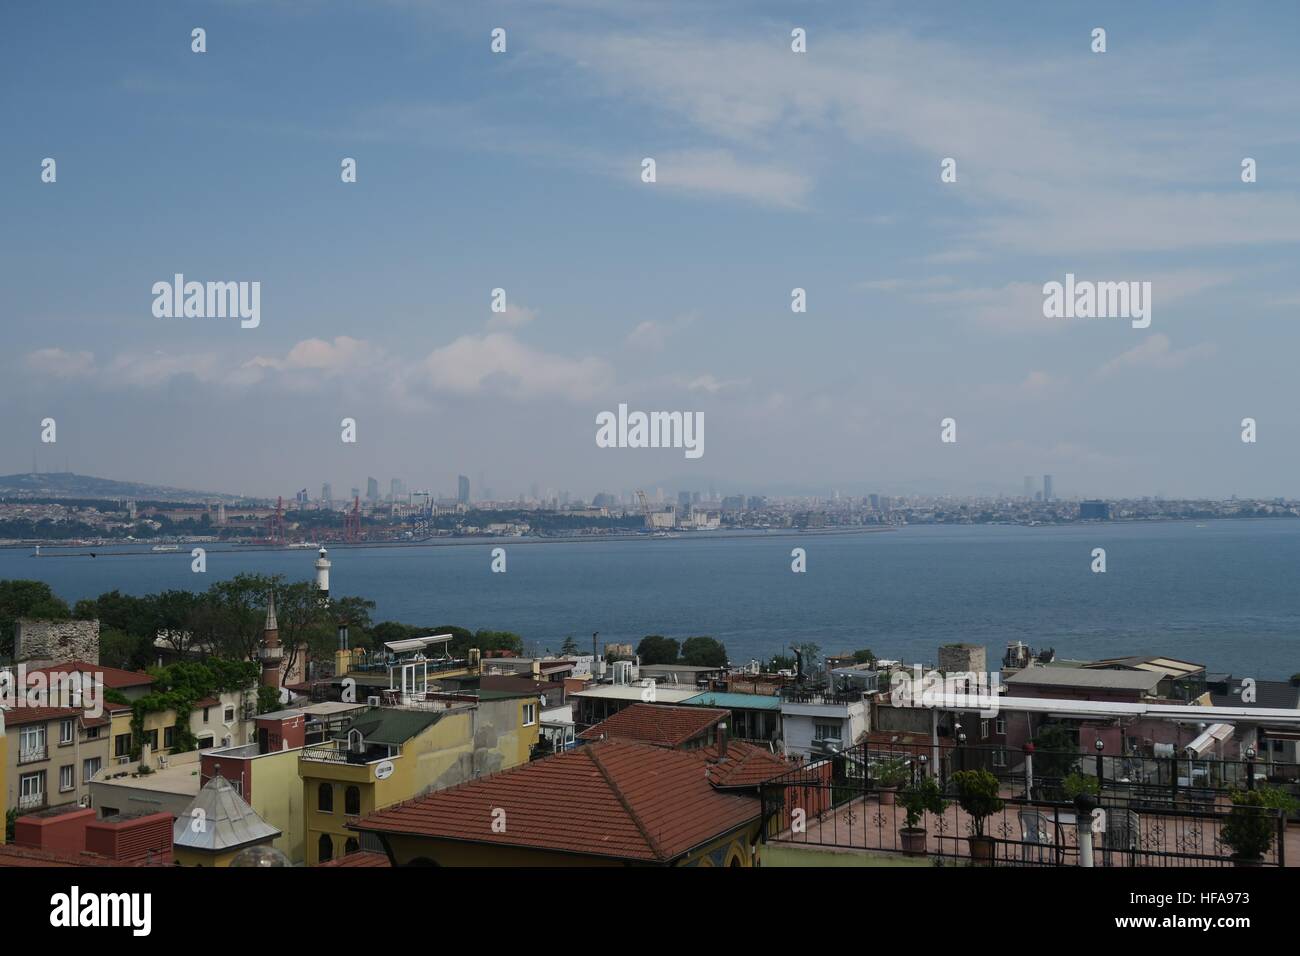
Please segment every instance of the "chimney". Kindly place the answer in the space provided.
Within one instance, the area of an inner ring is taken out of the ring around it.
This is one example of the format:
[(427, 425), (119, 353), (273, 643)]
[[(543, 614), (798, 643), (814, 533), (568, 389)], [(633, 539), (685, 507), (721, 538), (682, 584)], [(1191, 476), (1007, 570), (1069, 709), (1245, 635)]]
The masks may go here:
[(728, 750), (727, 731), (727, 725), (724, 719), (717, 725), (716, 732), (717, 745), (719, 760), (726, 759)]

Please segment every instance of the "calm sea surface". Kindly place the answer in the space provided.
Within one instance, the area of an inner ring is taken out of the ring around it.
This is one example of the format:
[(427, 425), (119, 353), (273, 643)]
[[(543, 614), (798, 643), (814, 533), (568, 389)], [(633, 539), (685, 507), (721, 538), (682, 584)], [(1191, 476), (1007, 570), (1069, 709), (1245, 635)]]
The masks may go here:
[[(1018, 639), (1075, 658), (1160, 653), (1243, 675), (1282, 679), (1300, 670), (1300, 521), (1276, 519), (1057, 527), (912, 527), (889, 533), (655, 538), (530, 543), (519, 541), (392, 548), (333, 548), (332, 587), (336, 595), (362, 595), (377, 602), (376, 619), (512, 630), (540, 649), (555, 649), (571, 633), (585, 649), (594, 630), (605, 640), (635, 641), (650, 632), (679, 637), (707, 634), (724, 641), (734, 662), (767, 655), (793, 642), (814, 641), (826, 652), (869, 647), (882, 657), (934, 661), (938, 644), (957, 640), (984, 643), (993, 663), (1007, 642)], [(0, 549), (0, 578), (38, 578), (70, 602), (116, 588), (134, 594), (174, 588), (204, 589), (210, 582), (246, 571), (310, 578), (315, 551), (211, 551), (205, 576), (191, 573), (189, 554), (96, 549), (98, 557), (64, 555), (34, 559), (28, 550)], [(490, 573), (490, 551), (499, 546), (507, 549), (508, 572)], [(1092, 548), (1107, 549), (1107, 574), (1090, 573)], [(807, 549), (807, 574), (790, 572), (793, 547)]]

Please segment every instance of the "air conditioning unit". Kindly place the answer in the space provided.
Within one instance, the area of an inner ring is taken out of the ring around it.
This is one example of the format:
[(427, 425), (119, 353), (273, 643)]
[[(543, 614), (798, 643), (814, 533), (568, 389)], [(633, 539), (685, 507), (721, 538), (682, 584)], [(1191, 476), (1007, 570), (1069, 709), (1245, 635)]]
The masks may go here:
[(376, 695), (372, 695), (367, 697), (367, 705), (369, 706), (376, 707), (380, 706), (380, 697)]

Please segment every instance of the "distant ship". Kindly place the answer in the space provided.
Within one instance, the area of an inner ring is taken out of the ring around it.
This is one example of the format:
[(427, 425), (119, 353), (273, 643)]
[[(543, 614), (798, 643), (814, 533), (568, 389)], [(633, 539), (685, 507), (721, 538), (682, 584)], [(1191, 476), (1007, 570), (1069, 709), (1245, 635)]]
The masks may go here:
[(287, 547), (291, 549), (317, 549), (320, 547), (319, 543), (311, 542), (296, 542), (288, 545)]
[(157, 545), (152, 547), (152, 552), (174, 552), (179, 551), (179, 545)]

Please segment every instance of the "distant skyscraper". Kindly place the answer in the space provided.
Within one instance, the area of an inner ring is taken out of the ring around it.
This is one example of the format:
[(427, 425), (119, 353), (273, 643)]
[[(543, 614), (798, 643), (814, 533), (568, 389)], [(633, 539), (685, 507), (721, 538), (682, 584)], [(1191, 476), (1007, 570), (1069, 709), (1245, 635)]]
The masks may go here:
[(329, 507), (332, 502), (332, 488), (330, 482), (326, 482), (322, 484), (321, 496), (321, 500), (324, 506)]
[(1109, 516), (1108, 509), (1108, 503), (1100, 500), (1083, 501), (1080, 505), (1080, 519), (1085, 520), (1108, 520)]
[(470, 500), (470, 482), (468, 476), (460, 475), (458, 478), (458, 486), (457, 499), (458, 503), (469, 505)]
[(1033, 477), (1028, 475), (1024, 477), (1024, 497), (1027, 499), (1032, 499), (1034, 494)]
[(351, 487), (351, 492), (350, 499), (354, 500), (360, 497), (360, 489), (356, 487)]
[(367, 487), (366, 496), (368, 500), (373, 502), (379, 500), (379, 488), (377, 479), (373, 477), (367, 477)]
[(395, 502), (403, 493), (403, 484), (401, 480), (397, 478), (392, 478), (390, 484), (390, 493), (391, 497)]
[(1051, 501), (1053, 498), (1052, 479), (1052, 475), (1044, 475), (1043, 480), (1043, 501)]

